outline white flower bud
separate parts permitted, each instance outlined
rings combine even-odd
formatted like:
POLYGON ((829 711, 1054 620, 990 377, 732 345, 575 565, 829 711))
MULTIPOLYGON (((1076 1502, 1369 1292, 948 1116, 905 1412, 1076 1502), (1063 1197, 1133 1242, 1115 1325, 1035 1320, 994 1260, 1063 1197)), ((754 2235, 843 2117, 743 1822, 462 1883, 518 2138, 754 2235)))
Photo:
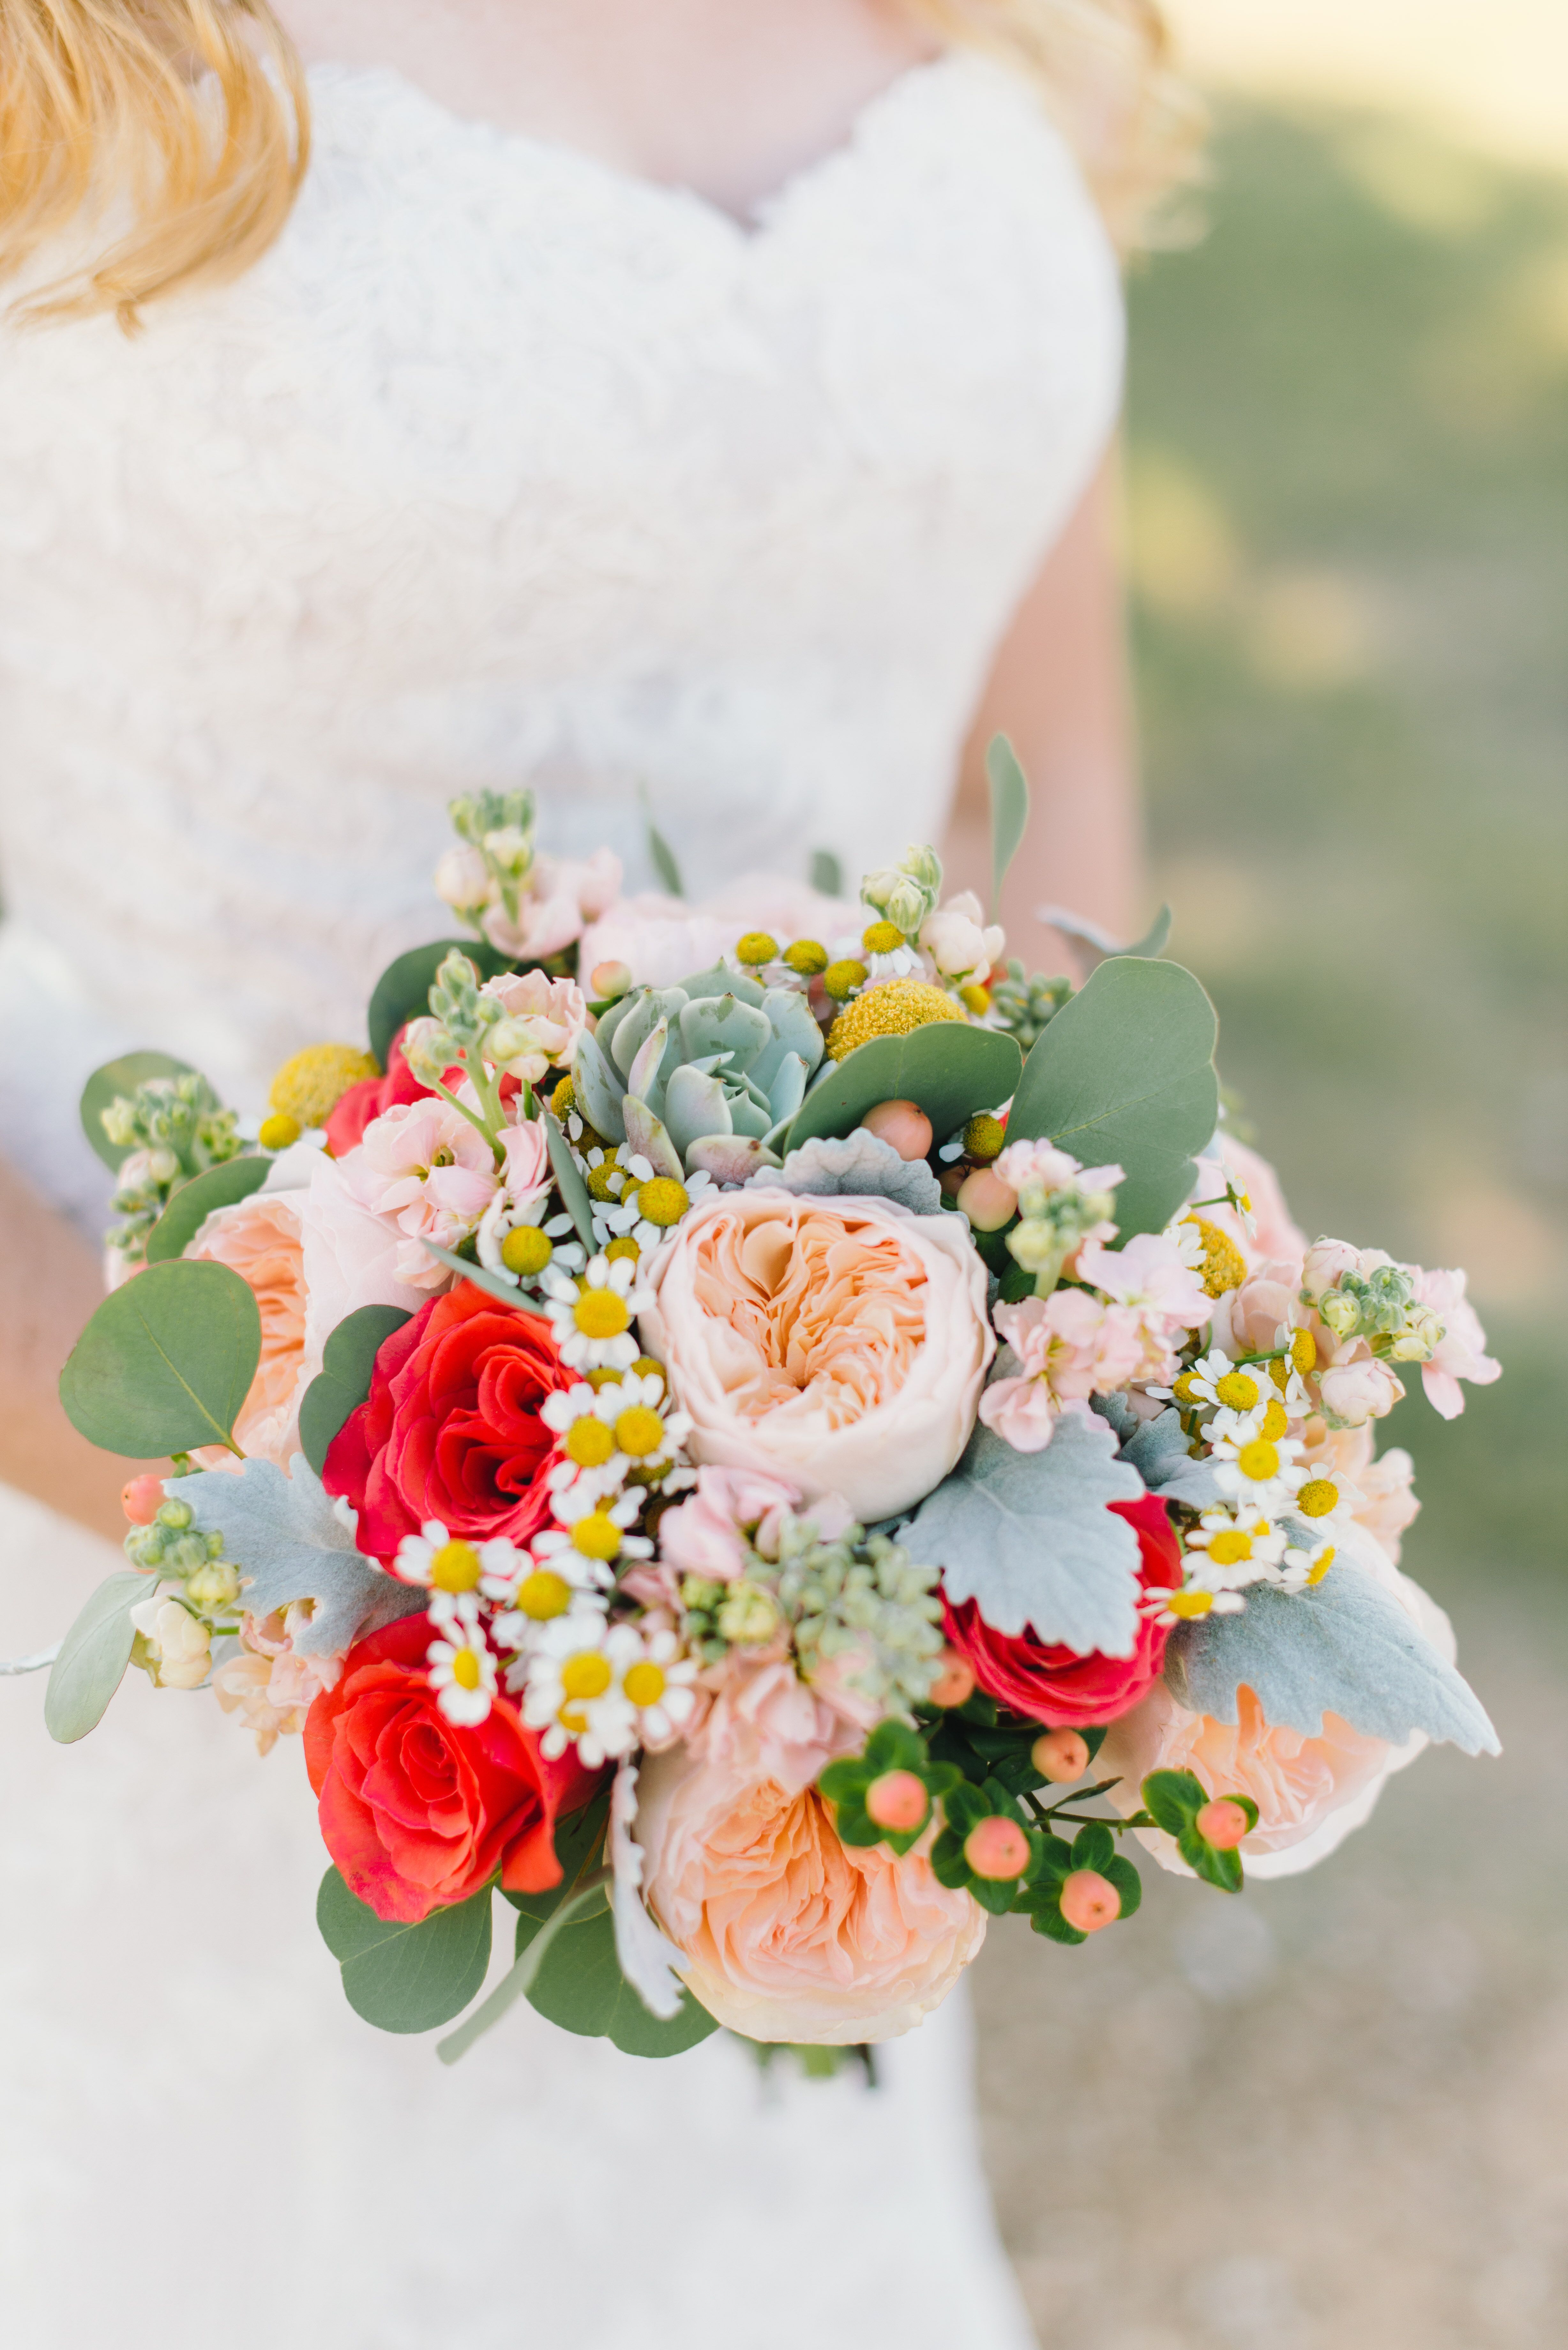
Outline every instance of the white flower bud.
POLYGON ((434 881, 435 891, 448 905, 460 913, 477 913, 490 904, 495 896, 495 885, 484 857, 477 847, 466 844, 447 849, 435 868, 434 881))
POLYGON ((205 1677, 211 1659, 211 1633, 176 1600, 154 1598, 140 1603, 130 1611, 131 1622, 145 1638, 160 1687, 187 1690, 196 1688, 205 1677))
POLYGON ((241 1580, 237 1568, 229 1561, 216 1560, 198 1567, 187 1579, 186 1592, 192 1604, 210 1611, 230 1607, 239 1597, 241 1580))
POLYGON ((519 881, 526 876, 534 859, 533 843, 527 833, 514 824, 485 833, 483 845, 485 855, 509 879, 519 881))

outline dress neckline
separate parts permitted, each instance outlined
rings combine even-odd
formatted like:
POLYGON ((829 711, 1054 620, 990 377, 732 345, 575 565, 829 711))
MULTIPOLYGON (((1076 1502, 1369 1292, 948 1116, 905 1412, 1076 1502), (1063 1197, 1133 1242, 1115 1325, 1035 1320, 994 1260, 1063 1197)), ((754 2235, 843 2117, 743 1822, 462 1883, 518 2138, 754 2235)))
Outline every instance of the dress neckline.
POLYGON ((558 170, 589 178, 642 202, 697 217, 742 244, 761 244, 771 235, 794 201, 857 158, 868 136, 933 85, 968 68, 976 61, 971 54, 950 49, 905 67, 856 110, 842 138, 790 172, 742 215, 685 182, 659 181, 578 145, 460 113, 399 68, 389 64, 363 65, 327 59, 314 61, 306 71, 310 85, 383 87, 437 121, 453 135, 467 136, 558 170))

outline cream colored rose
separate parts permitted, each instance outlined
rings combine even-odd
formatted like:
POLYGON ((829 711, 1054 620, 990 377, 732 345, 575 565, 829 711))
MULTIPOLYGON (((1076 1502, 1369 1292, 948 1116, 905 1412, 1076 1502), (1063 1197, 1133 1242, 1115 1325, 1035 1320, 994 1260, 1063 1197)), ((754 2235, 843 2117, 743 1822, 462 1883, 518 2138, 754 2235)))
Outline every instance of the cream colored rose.
POLYGON ((909 1508, 952 1469, 969 1440, 995 1342, 986 1314, 986 1273, 959 1218, 915 1215, 881 1198, 822 1199, 762 1187, 701 1199, 652 1276, 657 1304, 640 1317, 646 1348, 667 1367, 674 1396, 693 1422, 688 1446, 697 1461, 771 1473, 794 1482, 807 1498, 840 1493, 861 1522, 871 1523, 909 1508))
POLYGON ((728 2027, 762 2042, 836 2044, 882 2041, 909 2030, 946 1996, 983 1940, 986 1917, 968 1894, 941 1887, 919 1847, 898 1859, 884 1846, 857 1849, 839 1843, 830 1807, 812 1783, 829 1760, 861 1748, 865 1732, 799 1681, 790 1663, 778 1662, 733 1676, 694 1740, 643 1765, 636 1834, 645 1854, 644 1891, 653 1916, 683 1956, 680 1970, 701 2003, 728 2027))

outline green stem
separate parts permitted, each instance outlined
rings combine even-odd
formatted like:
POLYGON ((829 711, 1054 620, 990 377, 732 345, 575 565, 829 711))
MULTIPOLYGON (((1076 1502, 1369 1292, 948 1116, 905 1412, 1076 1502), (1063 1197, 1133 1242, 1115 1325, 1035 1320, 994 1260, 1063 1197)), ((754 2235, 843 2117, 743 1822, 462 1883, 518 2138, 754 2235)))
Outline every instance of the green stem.
POLYGON ((439 1078, 434 1085, 434 1091, 468 1121, 483 1139, 499 1162, 502 1154, 494 1134, 480 1117, 461 1102, 439 1078))
POLYGON ((575 1891, 553 1912, 488 1997, 457 2030, 437 2044, 437 2054, 444 2064, 452 2065, 533 1986, 549 1949, 560 1930, 613 1880, 613 1871, 605 1866, 579 1883, 575 1891))

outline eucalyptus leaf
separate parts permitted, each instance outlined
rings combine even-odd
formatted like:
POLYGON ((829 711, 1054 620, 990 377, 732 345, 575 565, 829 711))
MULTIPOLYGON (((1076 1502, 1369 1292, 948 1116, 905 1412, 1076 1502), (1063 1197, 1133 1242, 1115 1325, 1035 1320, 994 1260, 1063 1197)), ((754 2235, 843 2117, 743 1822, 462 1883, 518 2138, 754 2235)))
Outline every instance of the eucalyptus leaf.
POLYGON ((675 898, 684 898, 685 892, 682 879, 678 863, 668 843, 654 823, 645 790, 641 793, 649 857, 664 889, 675 898))
POLYGON ((384 1341, 411 1318, 406 1310, 387 1305, 369 1305, 351 1313, 333 1329, 324 1347, 322 1370, 306 1390, 299 1410, 299 1435, 302 1451, 316 1476, 322 1476, 328 1447, 354 1409, 368 1399, 376 1357, 384 1341))
POLYGON ((1198 981, 1177 964, 1120 956, 1103 962, 1041 1034, 1026 1061, 1008 1120, 1009 1141, 1046 1138, 1089 1165, 1119 1162, 1126 1171, 1114 1211, 1123 1242, 1141 1232, 1161 1230, 1190 1193, 1197 1155, 1212 1140, 1218 1112, 1218 1084, 1212 1063, 1217 1027, 1213 1008, 1198 981))
POLYGON ((202 1471, 180 1481, 180 1498, 191 1504, 202 1532, 222 1532, 226 1555, 247 1579, 241 1604, 257 1616, 284 1609, 292 1602, 309 1599, 316 1603, 311 1623, 295 1636, 294 1646, 303 1655, 339 1656, 355 1639, 428 1607, 430 1596, 422 1587, 403 1583, 357 1550, 351 1531, 305 1458, 294 1456, 289 1475, 271 1462, 253 1459, 239 1476, 224 1471, 202 1471))
POLYGON ((809 883, 814 891, 831 899, 843 897, 844 883, 842 863, 835 852, 823 848, 815 848, 811 853, 809 867, 809 883))
POLYGON ((936 1136, 951 1135, 978 1111, 997 1107, 1014 1095, 1023 1065, 1017 1041, 1007 1034, 954 1021, 938 1021, 901 1035, 875 1038, 824 1069, 809 1090, 784 1139, 786 1152, 816 1137, 843 1138, 859 1126, 867 1110, 888 1099, 914 1100, 929 1119, 936 1136))
POLYGON ((263 1187, 271 1161, 258 1155, 241 1156, 204 1170, 178 1187, 147 1239, 145 1253, 149 1263, 180 1257, 193 1240, 209 1213, 235 1203, 263 1187))
POLYGON ((119 1097, 131 1097, 140 1086, 154 1079, 194 1074, 189 1065, 159 1051, 148 1050, 127 1054, 96 1069, 87 1080, 80 1100, 79 1113, 84 1133, 96 1156, 115 1171, 136 1145, 110 1143, 102 1125, 102 1115, 119 1097))
POLYGON ((992 884, 991 920, 995 922, 1005 877, 1026 830, 1031 807, 1028 784, 1009 738, 1001 733, 992 738, 985 755, 990 799, 992 849, 992 884))
POLYGON ((948 1596, 956 1605, 973 1597, 991 1628, 1012 1638, 1030 1627, 1045 1644, 1122 1657, 1133 1654, 1138 1625, 1139 1548, 1134 1530, 1106 1505, 1138 1499, 1145 1488, 1136 1470, 1116 1458, 1116 1437, 1096 1420, 1069 1411, 1057 1419, 1050 1443, 1039 1452, 1020 1453, 980 1423, 956 1469, 921 1503, 901 1541, 914 1557, 941 1568, 948 1596))
POLYGON ((481 939, 443 939, 406 951, 383 971, 372 993, 367 1016, 370 1051, 385 1070, 394 1037, 410 1020, 430 1013, 429 994, 442 959, 455 948, 471 961, 483 981, 514 969, 514 960, 481 939))
POLYGON ((57 1742, 75 1742, 96 1727, 119 1687, 130 1658, 135 1634, 129 1611, 153 1592, 155 1577, 131 1570, 114 1573, 91 1595, 66 1636, 50 1670, 44 1708, 46 1729, 57 1742))
POLYGON ((492 1896, 489 1888, 461 1904, 437 1910, 416 1924, 384 1920, 350 1891, 335 1866, 323 1878, 317 1899, 317 1923, 324 1939, 341 1968, 344 1991, 355 2012, 378 2028, 399 2034, 426 2032, 452 2020, 482 1987, 489 1963, 492 1942, 492 1896))
POLYGON ((240 1275, 220 1263, 177 1259, 149 1266, 103 1300, 85 1327, 60 1376, 60 1401, 72 1423, 89 1441, 110 1452, 142 1460, 191 1451, 217 1441, 234 1449, 233 1430, 258 1367, 262 1333, 256 1297, 240 1275))
POLYGON ((844 1138, 816 1138, 792 1150, 781 1168, 755 1175, 751 1180, 800 1195, 831 1196, 877 1196, 893 1201, 919 1214, 940 1213, 942 1197, 939 1181, 924 1160, 906 1161, 891 1146, 862 1127, 844 1138))
POLYGON ((1168 904, 1162 904, 1148 931, 1137 941, 1124 945, 1103 928, 1064 908, 1052 904, 1037 909, 1037 917, 1075 943, 1086 976, 1101 961, 1120 956, 1158 958, 1163 951, 1172 930, 1172 912, 1168 904))
MULTIPOLYGON (((594 1905, 566 1924, 550 1948, 527 1996, 536 2010, 561 2027, 583 2036, 605 2036, 626 2054, 650 2058, 675 2055, 711 2035, 718 2022, 683 1989, 680 2012, 668 2022, 652 2016, 622 1972, 618 1957, 613 1917, 602 1894, 594 1905)), ((539 1927, 524 1913, 518 1915, 517 1947, 520 1955, 539 1927)))
POLYGON ((1238 1721, 1237 1689, 1251 1688, 1271 1724, 1320 1736, 1325 1711, 1333 1711, 1360 1733, 1403 1745, 1417 1731, 1472 1754, 1501 1751, 1487 1712, 1459 1674, 1423 1636, 1395 1596, 1365 1571, 1342 1556, 1322 1583, 1293 1594, 1266 1585, 1249 1587, 1243 1610, 1178 1625, 1167 1646, 1165 1679, 1182 1704, 1227 1724, 1238 1721))

